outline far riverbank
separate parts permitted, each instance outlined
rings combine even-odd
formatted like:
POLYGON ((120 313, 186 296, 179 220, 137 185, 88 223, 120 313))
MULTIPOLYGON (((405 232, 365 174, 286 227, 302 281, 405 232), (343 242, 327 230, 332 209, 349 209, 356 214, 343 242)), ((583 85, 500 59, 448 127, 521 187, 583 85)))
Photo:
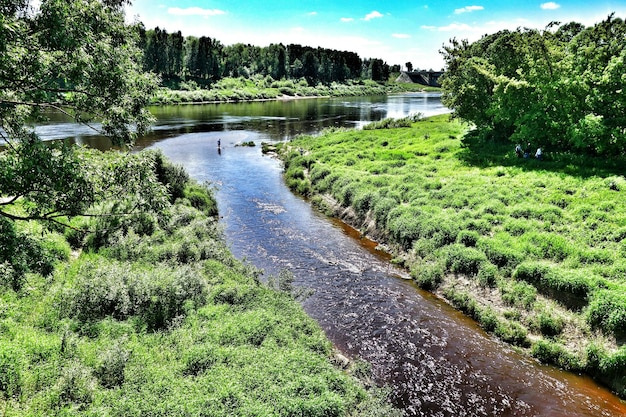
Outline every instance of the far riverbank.
POLYGON ((206 104, 233 103, 253 101, 287 100, 310 98, 371 96, 408 92, 440 91, 440 88, 423 86, 418 84, 389 82, 384 84, 368 80, 350 80, 343 83, 333 83, 329 85, 319 84, 315 86, 309 86, 305 80, 298 81, 286 80, 269 82, 264 79, 249 79, 241 77, 237 78, 226 78, 216 83, 209 89, 202 89, 194 84, 189 85, 183 84, 187 89, 177 89, 163 88, 157 91, 152 100, 152 104, 157 105, 184 104, 206 104))

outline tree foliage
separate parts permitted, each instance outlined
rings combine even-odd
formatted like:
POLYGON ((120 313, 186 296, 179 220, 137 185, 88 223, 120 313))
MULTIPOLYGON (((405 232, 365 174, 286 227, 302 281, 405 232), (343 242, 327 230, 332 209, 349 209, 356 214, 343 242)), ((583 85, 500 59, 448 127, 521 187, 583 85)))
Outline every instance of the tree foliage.
MULTIPOLYGON (((101 0, 42 0, 39 5, 24 1, 2 1, 0 19, 0 133, 5 149, 0 155, 0 215, 13 220, 30 219, 52 220, 83 213, 93 204, 101 199, 121 195, 105 193, 115 176, 115 165, 96 169, 87 154, 64 144, 44 144, 28 125, 44 118, 49 111, 62 112, 77 122, 87 124, 110 138, 115 145, 131 146, 136 136, 146 132, 153 120, 146 107, 156 84, 154 77, 143 73, 140 63, 141 51, 135 44, 137 31, 125 23, 122 7, 127 1, 101 0)), ((117 184, 127 184, 124 179, 117 184)), ((158 193, 152 196, 158 200, 158 193)))
POLYGON ((226 77, 270 76, 273 80, 305 78, 309 84, 340 82, 350 79, 372 79, 378 81, 385 81, 391 72, 388 64, 380 59, 361 59, 356 53, 323 48, 315 48, 294 44, 271 44, 265 48, 241 43, 225 46, 218 40, 204 36, 183 38, 179 32, 170 33, 158 27, 150 31, 140 26, 138 31, 142 40, 141 44, 145 53, 143 64, 145 70, 159 75, 164 80, 181 79, 191 79, 203 84, 214 82, 226 77))
POLYGON ((442 77, 443 101, 460 118, 474 124, 483 134, 495 138, 534 144, 556 150, 570 150, 600 155, 626 154, 626 100, 623 93, 626 82, 626 22, 611 15, 606 20, 587 28, 574 22, 563 25, 552 23, 545 30, 521 29, 514 31, 505 30, 485 37, 474 43, 453 39, 442 50, 447 66, 446 74, 442 77))

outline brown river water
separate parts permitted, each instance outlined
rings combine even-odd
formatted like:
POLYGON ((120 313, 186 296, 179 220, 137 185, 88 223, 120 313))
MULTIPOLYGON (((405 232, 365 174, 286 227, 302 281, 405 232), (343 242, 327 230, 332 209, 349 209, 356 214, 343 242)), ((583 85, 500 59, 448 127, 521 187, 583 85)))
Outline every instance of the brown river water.
MULTIPOLYGON (((360 238, 358 232, 317 212, 307 202, 291 193, 283 183, 281 162, 261 154, 260 143, 286 140, 300 133, 315 134, 327 127, 359 127, 369 121, 421 112, 428 115, 446 112, 437 95, 431 94, 411 94, 399 96, 216 105, 164 107, 154 109, 158 121, 153 133, 139 141, 139 147, 159 147, 175 163, 182 164, 194 178, 214 184, 226 237, 234 255, 272 275, 286 268, 294 273, 297 285, 312 289, 312 295, 303 302, 304 308, 321 326, 336 348, 351 359, 363 359, 371 364, 374 381, 392 387, 392 401, 409 416, 626 416, 626 403, 588 378, 544 366, 488 335, 472 321, 431 294, 418 289, 408 278, 406 273, 391 264, 387 255, 376 250, 376 243, 360 238), (253 140, 257 147, 242 147, 236 145, 253 140)), ((107 142, 74 124, 54 120, 37 128, 45 139, 72 138, 76 142, 106 149, 107 142)))

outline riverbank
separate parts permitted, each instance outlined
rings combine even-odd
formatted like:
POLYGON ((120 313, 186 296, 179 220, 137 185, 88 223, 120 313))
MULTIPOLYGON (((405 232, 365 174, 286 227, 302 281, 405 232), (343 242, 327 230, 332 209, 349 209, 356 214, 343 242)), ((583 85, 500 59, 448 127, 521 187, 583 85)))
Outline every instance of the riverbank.
POLYGON ((152 105, 187 104, 206 104, 295 99, 308 98, 385 95, 392 93, 424 91, 437 91, 441 89, 406 83, 379 83, 369 80, 350 80, 343 83, 334 83, 326 85, 309 86, 305 80, 296 81, 290 80, 275 81, 262 78, 239 78, 223 78, 208 89, 202 89, 194 85, 184 85, 187 89, 176 90, 168 88, 159 89, 152 100, 152 105))
MULTIPOLYGON (((34 222, 14 224, 0 216, 3 241, 0 250, 0 407, 3 416, 74 415, 157 415, 318 416, 397 415, 379 395, 373 395, 353 375, 366 375, 364 368, 336 356, 318 324, 306 315, 295 298, 288 273, 272 278, 269 284, 260 283, 258 270, 235 259, 226 246, 217 217, 216 203, 210 190, 189 180, 182 169, 157 156, 137 158, 152 164, 154 170, 144 181, 167 188, 170 203, 152 211, 145 210, 130 215, 74 218, 68 228, 34 222)), ((108 162, 118 154, 101 155, 108 162)))
POLYGON ((439 116, 412 123, 406 128, 386 129, 391 123, 379 123, 371 130, 329 132, 318 137, 300 137, 281 149, 287 184, 299 193, 306 195, 331 214, 340 216, 367 235, 389 246, 399 262, 409 268, 413 278, 419 285, 436 293, 475 319, 488 331, 542 361, 576 372, 586 373, 626 398, 626 349, 624 345, 626 326, 625 271, 626 181, 619 171, 620 161, 603 161, 563 154, 548 154, 544 160, 518 159, 509 147, 473 141, 465 126, 448 120, 448 116, 439 116))

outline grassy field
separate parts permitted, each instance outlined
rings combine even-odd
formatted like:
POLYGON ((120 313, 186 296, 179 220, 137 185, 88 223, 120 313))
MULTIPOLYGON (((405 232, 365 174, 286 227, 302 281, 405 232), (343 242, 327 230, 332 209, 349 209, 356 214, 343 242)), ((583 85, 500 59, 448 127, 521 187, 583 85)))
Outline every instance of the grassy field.
POLYGON ((359 365, 345 369, 335 366, 332 347, 317 324, 306 315, 290 291, 289 276, 276 277, 269 286, 258 281, 259 271, 234 259, 225 244, 216 216, 215 202, 208 188, 184 182, 184 172, 161 161, 161 180, 180 195, 160 213, 144 213, 129 219, 100 218, 74 219, 72 228, 52 230, 34 222, 14 225, 0 217, 0 251, 11 250, 5 262, 0 262, 0 415, 5 416, 351 416, 399 415, 387 405, 382 395, 371 395, 352 374, 365 374, 366 368, 359 365))
POLYGON ((286 183, 295 191, 308 196, 328 214, 339 214, 338 207, 350 207, 346 220, 362 231, 388 246, 398 261, 410 269, 413 278, 420 286, 435 292, 478 321, 485 329, 543 361, 577 372, 586 372, 626 398, 626 180, 623 175, 626 160, 602 160, 544 150, 544 160, 516 158, 512 145, 482 140, 465 126, 444 115, 426 119, 387 120, 373 124, 362 130, 328 131, 317 137, 300 137, 283 146, 280 151, 285 164, 286 183))
POLYGON ((434 90, 438 91, 441 89, 411 84, 390 82, 386 84, 382 84, 369 80, 364 81, 350 80, 343 83, 334 83, 326 85, 309 86, 306 80, 295 81, 291 80, 277 80, 257 76, 249 78, 226 78, 219 81, 207 88, 200 88, 197 84, 184 82, 160 89, 153 99, 153 104, 166 104, 216 102, 233 102, 257 100, 273 100, 283 98, 314 97, 321 97, 328 96, 332 97, 349 96, 382 95, 392 93, 421 90, 434 90))

